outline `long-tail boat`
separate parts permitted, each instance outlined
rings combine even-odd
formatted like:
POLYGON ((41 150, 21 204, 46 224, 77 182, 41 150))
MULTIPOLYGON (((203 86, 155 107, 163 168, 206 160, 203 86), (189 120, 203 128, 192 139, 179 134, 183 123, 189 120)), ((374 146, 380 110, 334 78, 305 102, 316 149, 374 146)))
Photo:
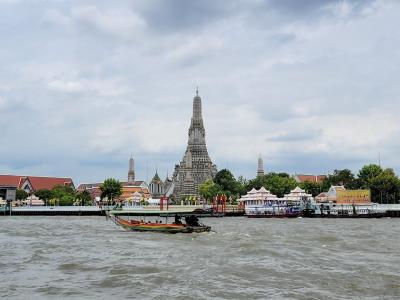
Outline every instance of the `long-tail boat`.
POLYGON ((181 223, 181 217, 175 214, 174 223, 164 223, 161 221, 150 221, 146 222, 142 220, 136 220, 134 219, 130 220, 124 219, 116 215, 110 215, 110 218, 118 225, 129 231, 140 231, 151 232, 174 233, 184 233, 203 232, 207 232, 211 230, 211 227, 203 225, 198 222, 198 218, 194 215, 190 215, 185 217, 185 223, 181 223))

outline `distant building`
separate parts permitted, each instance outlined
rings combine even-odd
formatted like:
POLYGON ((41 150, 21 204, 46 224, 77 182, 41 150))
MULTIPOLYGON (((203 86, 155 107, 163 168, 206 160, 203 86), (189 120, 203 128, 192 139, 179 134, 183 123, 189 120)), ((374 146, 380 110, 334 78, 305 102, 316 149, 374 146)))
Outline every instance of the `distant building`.
POLYGON ((81 183, 76 190, 79 192, 87 191, 90 195, 93 200, 97 198, 98 199, 100 199, 101 195, 100 185, 103 183, 81 183))
POLYGON ((50 190, 59 185, 64 186, 70 186, 74 188, 74 184, 71 178, 50 177, 30 176, 8 175, 0 175, 0 185, 5 186, 13 187, 17 189, 21 189, 26 191, 27 193, 32 194, 41 189, 46 189, 50 190))
POLYGON ((264 176, 264 167, 263 160, 261 156, 261 154, 258 159, 258 165, 257 172, 257 176, 264 176))
POLYGON ((2 205, 6 204, 6 201, 15 201, 16 199, 16 190, 17 188, 15 186, 5 185, 0 184, 0 204, 2 205))
POLYGON ((371 203, 371 199, 370 190, 348 190, 343 186, 331 186, 328 192, 324 193, 321 193, 315 197, 316 203, 325 203, 330 202, 335 203, 340 205, 343 204, 366 204, 371 203))
MULTIPOLYGON (((120 197, 121 200, 125 200, 134 197, 138 198, 137 194, 141 195, 142 199, 149 199, 151 196, 149 187, 145 181, 135 181, 134 161, 132 157, 129 159, 128 172, 128 182, 121 182, 122 186, 122 194, 120 197)), ((101 198, 101 192, 100 187, 102 183, 83 183, 78 186, 77 191, 80 192, 86 191, 90 193, 92 199, 101 198)))
POLYGON ((136 181, 132 182, 122 182, 122 194, 120 198, 123 200, 129 199, 135 195, 135 193, 139 193, 142 197, 143 200, 148 199, 151 197, 150 191, 149 187, 145 181, 136 181))
MULTIPOLYGON (((120 197, 121 200, 125 200, 129 198, 134 196, 135 193, 139 193, 143 199, 150 199, 150 191, 148 185, 143 181, 135 181, 133 182, 121 182, 122 186, 122 194, 120 197)), ((97 197, 101 198, 101 191, 100 187, 103 183, 83 183, 78 186, 77 191, 80 192, 86 191, 90 193, 92 199, 96 199, 97 197)))
POLYGON ((150 191, 152 198, 159 198, 163 196, 167 196, 168 197, 172 194, 174 185, 172 180, 167 176, 163 183, 159 176, 157 170, 154 176, 149 184, 150 191))
POLYGON ((318 183, 322 183, 327 176, 325 175, 311 175, 299 174, 295 174, 295 176, 294 177, 297 183, 310 182, 318 183))
POLYGON ((164 195, 164 183, 160 178, 157 171, 156 172, 149 185, 150 191, 152 198, 159 198, 164 195))
POLYGON ((33 195, 29 195, 31 196, 28 196, 26 200, 23 202, 31 206, 41 206, 45 205, 45 202, 37 197, 33 195))
POLYGON ((134 162, 134 161, 132 155, 129 161, 128 178, 128 182, 134 182, 135 180, 134 162))

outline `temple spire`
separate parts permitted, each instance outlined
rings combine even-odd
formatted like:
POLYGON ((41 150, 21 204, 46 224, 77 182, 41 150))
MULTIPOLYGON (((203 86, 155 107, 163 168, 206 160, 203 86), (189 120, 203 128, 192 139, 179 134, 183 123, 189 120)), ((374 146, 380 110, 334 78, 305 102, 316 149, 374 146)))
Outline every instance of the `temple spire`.
POLYGON ((134 165, 134 160, 132 156, 132 153, 131 156, 129 160, 128 178, 128 180, 129 184, 130 183, 134 182, 135 178, 134 165))
POLYGON ((202 102, 198 92, 198 88, 196 88, 196 94, 194 98, 193 99, 193 111, 192 120, 196 121, 197 123, 201 122, 202 124, 202 102))
POLYGON ((263 160, 261 154, 259 154, 258 163, 257 176, 263 176, 264 174, 264 169, 263 160))

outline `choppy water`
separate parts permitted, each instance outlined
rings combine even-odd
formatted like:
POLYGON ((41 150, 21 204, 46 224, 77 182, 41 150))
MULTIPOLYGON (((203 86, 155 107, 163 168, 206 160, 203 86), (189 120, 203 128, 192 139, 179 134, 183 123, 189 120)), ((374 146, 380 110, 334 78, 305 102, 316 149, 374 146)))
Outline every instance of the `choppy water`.
POLYGON ((209 218, 202 221, 212 226, 216 233, 170 235, 166 234, 125 232, 103 217, 0 217, 0 297, 16 299, 91 299, 135 298, 144 299, 264 299, 392 299, 400 297, 400 219, 357 220, 309 219, 286 219, 209 218))

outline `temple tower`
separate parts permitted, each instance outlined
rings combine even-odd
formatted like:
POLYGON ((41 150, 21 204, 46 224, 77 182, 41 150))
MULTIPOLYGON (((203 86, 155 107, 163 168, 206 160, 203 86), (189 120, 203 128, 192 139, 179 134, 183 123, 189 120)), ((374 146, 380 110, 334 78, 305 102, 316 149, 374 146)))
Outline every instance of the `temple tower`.
POLYGON ((193 100, 193 111, 190 126, 188 132, 188 142, 184 157, 178 166, 176 164, 173 180, 175 184, 173 196, 178 200, 182 197, 198 195, 198 186, 203 183, 208 179, 212 179, 217 172, 216 166, 212 162, 208 154, 206 145, 205 132, 202 115, 202 102, 197 89, 196 90, 196 94, 193 100))
POLYGON ((156 168, 156 172, 149 185, 150 192, 153 198, 159 198, 164 195, 164 185, 163 181, 159 177, 157 169, 156 168))
POLYGON ((258 163, 257 176, 264 176, 264 169, 263 160, 261 156, 261 154, 260 154, 258 159, 258 163))
POLYGON ((135 181, 134 163, 134 161, 131 155, 129 162, 128 179, 128 183, 131 183, 135 181))

